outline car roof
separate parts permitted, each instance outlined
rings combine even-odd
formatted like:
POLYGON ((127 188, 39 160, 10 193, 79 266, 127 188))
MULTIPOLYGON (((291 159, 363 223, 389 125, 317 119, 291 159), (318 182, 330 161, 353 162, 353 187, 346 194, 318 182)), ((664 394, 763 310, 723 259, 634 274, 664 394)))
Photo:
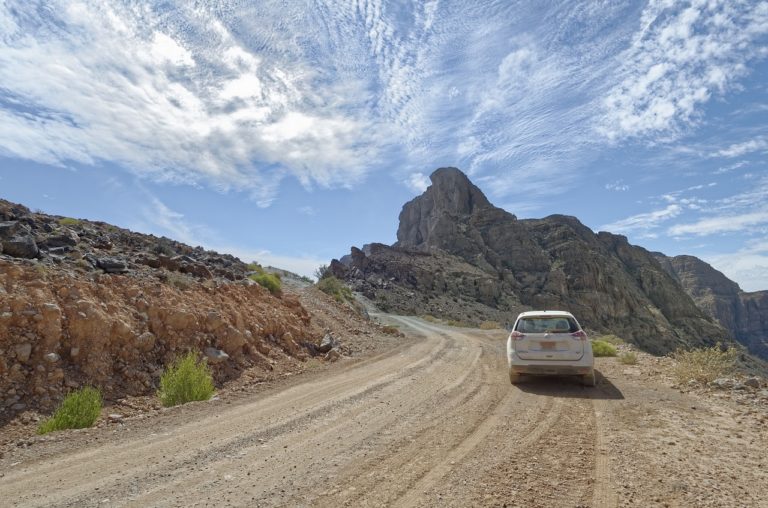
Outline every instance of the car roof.
POLYGON ((548 310, 542 311, 529 311, 521 313, 517 318, 526 317, 538 316, 553 317, 557 316, 564 317, 574 317, 572 314, 566 311, 548 310))

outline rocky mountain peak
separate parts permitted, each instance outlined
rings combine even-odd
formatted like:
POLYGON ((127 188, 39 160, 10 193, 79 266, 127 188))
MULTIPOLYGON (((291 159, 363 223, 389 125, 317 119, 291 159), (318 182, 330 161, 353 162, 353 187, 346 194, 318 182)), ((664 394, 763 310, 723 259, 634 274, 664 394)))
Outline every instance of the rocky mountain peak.
POLYGON ((462 171, 452 166, 436 169, 430 176, 431 184, 424 193, 404 205, 399 217, 400 222, 397 234, 398 245, 403 247, 418 248, 439 246, 440 239, 450 235, 456 223, 480 210, 494 208, 480 189, 474 185, 462 171))

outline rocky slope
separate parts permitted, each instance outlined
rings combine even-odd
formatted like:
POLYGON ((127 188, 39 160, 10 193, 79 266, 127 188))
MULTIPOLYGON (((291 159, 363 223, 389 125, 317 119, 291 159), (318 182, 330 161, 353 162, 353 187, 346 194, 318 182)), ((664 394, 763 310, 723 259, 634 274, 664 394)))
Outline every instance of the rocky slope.
POLYGON ((679 281, 682 286, 700 308, 726 328, 734 338, 745 344, 751 352, 764 359, 768 359, 768 291, 745 292, 734 282, 705 262, 693 256, 684 255, 671 257, 658 253, 653 253, 664 269, 679 281))
POLYGON ((563 308, 571 311, 590 329, 618 334, 653 353, 666 353, 679 347, 709 344, 725 339, 729 333, 704 313, 685 292, 677 280, 664 270, 651 252, 628 243, 625 237, 604 232, 596 234, 573 217, 557 215, 535 220, 519 220, 513 215, 492 205, 458 168, 440 168, 431 175, 432 185, 420 196, 405 204, 401 213, 396 243, 391 247, 379 244, 369 245, 331 263, 331 271, 386 309, 475 322, 486 319, 509 322, 522 310, 563 308))
POLYGON ((235 257, 188 246, 168 239, 139 234, 102 223, 31 213, 27 208, 0 200, 0 424, 29 409, 51 409, 69 389, 89 384, 101 387, 107 401, 130 395, 154 394, 162 369, 181 352, 197 351, 206 356, 218 383, 237 378, 247 371, 252 379, 268 378, 277 372, 301 370, 302 361, 329 348, 319 346, 326 333, 371 335, 373 327, 360 317, 338 309, 330 319, 324 309, 337 307, 327 295, 289 289, 275 295, 246 277, 250 268, 235 257), (314 315, 302 304, 309 293, 314 315))

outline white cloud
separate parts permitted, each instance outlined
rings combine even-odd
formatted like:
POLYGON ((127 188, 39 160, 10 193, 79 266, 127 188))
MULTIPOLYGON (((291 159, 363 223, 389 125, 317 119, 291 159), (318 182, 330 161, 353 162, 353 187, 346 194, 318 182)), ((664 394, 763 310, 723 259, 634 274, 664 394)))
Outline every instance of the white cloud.
POLYGON ((704 259, 737 283, 746 291, 753 291, 768 290, 768 242, 753 242, 737 252, 707 256, 704 259))
MULTIPOLYGON (((733 144, 726 148, 718 151, 713 155, 729 158, 738 157, 757 151, 768 151, 768 137, 761 137, 739 143, 733 144)), ((741 166, 734 164, 734 165, 734 169, 741 166)))
POLYGON ((417 173, 419 172, 410 174, 408 178, 404 181, 405 185, 415 193, 420 194, 424 192, 431 183, 429 177, 423 173, 417 173))
POLYGON ((768 4, 717 0, 707 2, 699 1, 684 4, 659 0, 649 2, 641 16, 641 30, 633 37, 630 45, 617 59, 621 66, 622 79, 608 94, 604 101, 604 112, 599 131, 611 140, 637 136, 674 136, 681 129, 697 122, 700 107, 716 94, 722 94, 749 71, 746 64, 751 60, 764 57, 756 42, 768 32, 768 4))
POLYGON ((626 191, 630 189, 630 185, 625 184, 621 182, 623 181, 619 180, 617 181, 605 184, 605 188, 606 190, 617 191, 626 191))
MULTIPOLYGON (((258 196, 261 204, 268 204, 277 188, 274 183, 287 174, 294 176, 306 185, 347 186, 361 179, 377 152, 376 136, 385 129, 369 129, 364 108, 352 108, 360 98, 355 94, 337 94, 336 83, 318 88, 316 74, 301 57, 277 59, 274 52, 256 55, 220 21, 218 13, 202 4, 196 10, 180 7, 170 15, 157 12, 148 6, 129 7, 120 2, 69 2, 59 1, 44 10, 13 2, 0 4, 0 25, 6 29, 0 44, 0 109, 0 154, 63 166, 73 162, 96 165, 108 160, 151 178, 184 182, 208 181, 218 188, 244 190, 258 196)), ((353 79, 342 86, 354 86, 353 79)))
POLYGON ((252 250, 237 248, 220 247, 214 249, 218 251, 231 254, 246 262, 256 261, 263 266, 270 266, 290 271, 307 277, 314 278, 314 272, 319 266, 329 264, 330 259, 322 259, 309 256, 293 256, 277 254, 265 249, 261 250, 257 249, 252 250))
POLYGON ((313 277, 314 270, 322 264, 328 264, 328 260, 319 259, 310 255, 298 256, 282 255, 266 249, 250 249, 226 245, 221 242, 216 234, 204 226, 192 223, 186 219, 184 215, 172 209, 157 197, 143 189, 147 199, 147 205, 141 209, 135 223, 130 226, 134 230, 151 233, 171 238, 193 246, 199 246, 222 253, 232 254, 245 262, 257 261, 263 265, 268 265, 288 270, 298 274, 313 277))
POLYGON ((303 206, 299 208, 298 207, 298 212, 303 215, 310 216, 315 216, 317 212, 316 211, 312 206, 303 206))
POLYGON ((725 233, 741 231, 745 229, 763 225, 768 225, 768 209, 735 215, 721 216, 703 219, 689 224, 678 224, 669 228, 669 233, 674 236, 691 235, 696 235, 701 236, 719 233, 725 233))
POLYGON ((620 233, 625 233, 635 231, 646 231, 654 228, 666 221, 678 216, 683 211, 683 207, 677 204, 671 204, 663 209, 645 213, 638 214, 600 227, 601 230, 620 233))

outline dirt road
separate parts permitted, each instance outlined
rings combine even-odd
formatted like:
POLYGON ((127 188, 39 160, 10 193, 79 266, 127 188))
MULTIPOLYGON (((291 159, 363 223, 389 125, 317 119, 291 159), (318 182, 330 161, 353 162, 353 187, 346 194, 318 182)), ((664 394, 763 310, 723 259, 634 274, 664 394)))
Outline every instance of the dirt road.
POLYGON ((398 317, 399 324, 413 336, 408 346, 255 395, 176 408, 157 418, 128 421, 118 429, 97 429, 72 433, 72 442, 40 443, 34 456, 4 458, 0 489, 5 506, 522 506, 768 506, 762 497, 768 486, 767 431, 761 413, 748 414, 726 403, 702 401, 658 384, 652 376, 627 374, 615 363, 598 363, 604 375, 595 390, 568 379, 539 379, 511 387, 506 376, 503 332, 483 332, 440 327, 412 318, 398 317), (728 427, 735 417, 751 428, 746 431, 728 427))

